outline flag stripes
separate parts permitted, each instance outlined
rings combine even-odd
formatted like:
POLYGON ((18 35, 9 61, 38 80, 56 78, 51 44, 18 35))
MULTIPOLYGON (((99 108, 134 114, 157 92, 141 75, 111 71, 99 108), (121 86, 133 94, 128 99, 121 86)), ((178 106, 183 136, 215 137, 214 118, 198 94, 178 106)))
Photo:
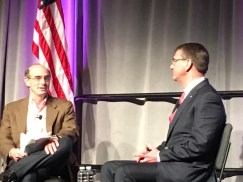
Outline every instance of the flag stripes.
MULTIPOLYGON (((34 34, 33 38, 32 51, 34 55, 38 58, 40 63, 50 69, 52 77, 52 83, 50 86, 50 91, 53 96, 55 96, 73 101, 73 87, 71 74, 69 61, 68 60, 64 27, 64 21, 62 9, 60 0, 57 0, 52 3, 42 8, 43 9, 38 8, 37 13, 37 17, 34 26, 34 34)), ((39 1, 40 5, 41 4, 40 0, 39 1)))

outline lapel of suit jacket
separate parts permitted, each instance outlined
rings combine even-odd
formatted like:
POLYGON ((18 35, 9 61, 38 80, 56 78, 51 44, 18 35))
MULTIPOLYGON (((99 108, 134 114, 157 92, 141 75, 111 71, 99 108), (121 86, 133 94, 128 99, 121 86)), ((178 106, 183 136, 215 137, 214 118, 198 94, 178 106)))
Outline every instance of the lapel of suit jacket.
POLYGON ((24 99, 23 99, 17 107, 18 108, 15 114, 16 114, 16 120, 18 129, 20 133, 25 133, 27 130, 27 115, 28 109, 29 97, 24 99))
POLYGON ((178 120, 181 114, 185 109, 189 103, 190 103, 192 99, 197 93, 200 88, 207 84, 209 84, 208 79, 206 79, 200 83, 193 88, 186 97, 182 103, 177 110, 171 124, 169 125, 169 129, 167 135, 167 141, 168 141, 170 134, 178 120))
POLYGON ((57 109, 56 111, 57 106, 53 98, 54 97, 48 96, 46 107, 46 126, 47 132, 51 132, 52 130, 53 123, 54 123, 57 117, 58 113, 57 109))

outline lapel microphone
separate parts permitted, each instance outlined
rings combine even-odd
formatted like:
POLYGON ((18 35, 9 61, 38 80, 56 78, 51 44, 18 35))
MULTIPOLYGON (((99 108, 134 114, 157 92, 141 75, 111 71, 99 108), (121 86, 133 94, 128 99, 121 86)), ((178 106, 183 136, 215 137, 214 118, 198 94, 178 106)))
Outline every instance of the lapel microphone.
POLYGON ((42 115, 38 115, 35 117, 41 120, 42 119, 42 115))

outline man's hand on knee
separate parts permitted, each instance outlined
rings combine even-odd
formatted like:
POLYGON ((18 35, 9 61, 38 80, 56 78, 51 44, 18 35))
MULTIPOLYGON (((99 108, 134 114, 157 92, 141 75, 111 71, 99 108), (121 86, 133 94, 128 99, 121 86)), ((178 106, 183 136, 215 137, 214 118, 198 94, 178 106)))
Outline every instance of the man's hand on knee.
POLYGON ((51 136, 50 141, 47 145, 46 144, 44 149, 46 153, 47 154, 53 154, 57 151, 57 147, 59 146, 58 138, 59 139, 58 137, 52 137, 51 136))
POLYGON ((22 151, 18 148, 12 148, 9 153, 9 157, 13 159, 15 160, 13 161, 17 161, 24 157, 28 156, 28 154, 22 151))

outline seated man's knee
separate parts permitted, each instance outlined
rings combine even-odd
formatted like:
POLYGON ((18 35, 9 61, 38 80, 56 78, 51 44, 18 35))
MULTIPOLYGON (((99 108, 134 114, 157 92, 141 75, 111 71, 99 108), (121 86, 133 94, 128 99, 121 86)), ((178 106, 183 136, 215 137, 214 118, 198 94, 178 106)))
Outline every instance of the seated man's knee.
POLYGON ((101 180, 102 182, 113 181, 114 177, 116 173, 116 171, 119 167, 120 165, 119 161, 108 161, 102 165, 101 172, 101 180))
POLYGON ((132 176, 131 172, 129 168, 129 166, 125 165, 121 165, 116 171, 115 176, 115 178, 118 182, 119 181, 123 180, 121 181, 132 182, 136 180, 132 177, 132 176))
POLYGON ((114 164, 113 161, 108 161, 102 165, 101 169, 101 173, 105 173, 109 172, 114 168, 114 164))
POLYGON ((116 176, 124 178, 126 175, 126 167, 124 166, 120 166, 116 171, 116 176))
POLYGON ((68 137, 62 137, 64 138, 60 138, 59 141, 59 145, 58 150, 61 151, 70 151, 71 153, 72 149, 72 144, 73 146, 72 140, 68 137))

